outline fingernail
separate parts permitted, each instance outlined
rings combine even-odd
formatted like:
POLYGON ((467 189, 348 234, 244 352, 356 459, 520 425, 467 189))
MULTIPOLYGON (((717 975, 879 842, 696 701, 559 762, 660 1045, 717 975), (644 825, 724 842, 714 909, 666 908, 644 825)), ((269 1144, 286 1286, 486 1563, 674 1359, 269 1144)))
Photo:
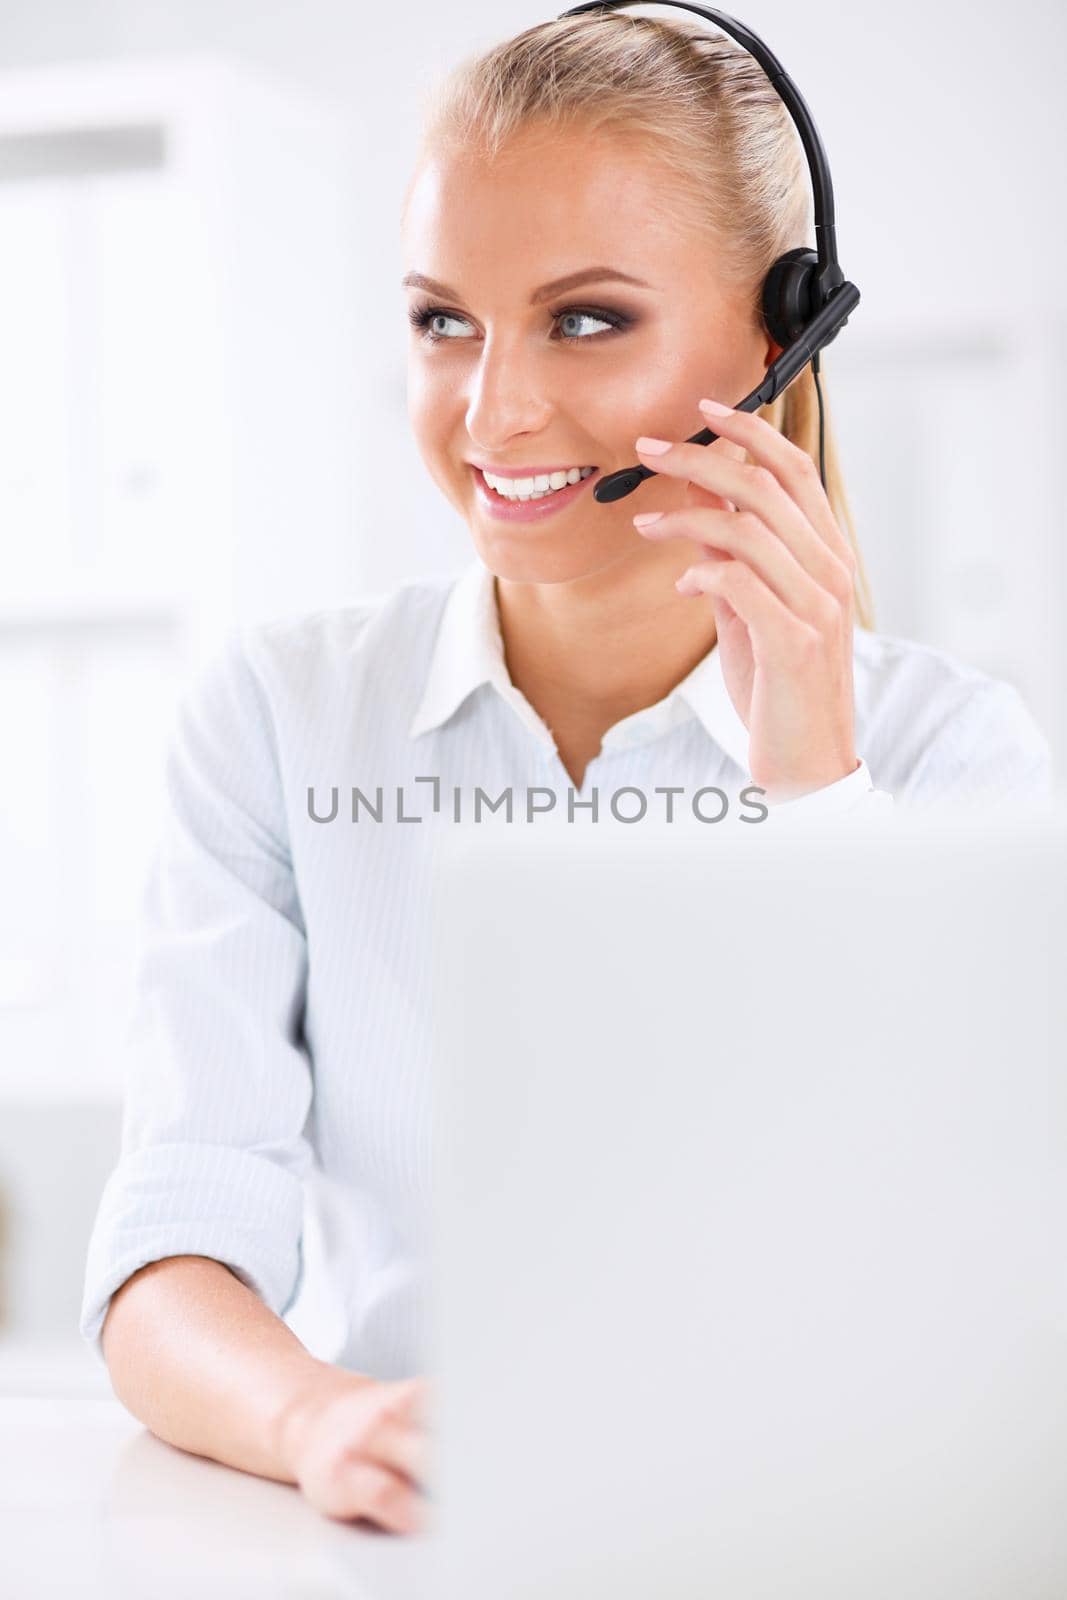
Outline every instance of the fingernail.
POLYGON ((654 513, 638 514, 633 516, 633 522, 636 527, 642 528, 654 523, 661 519, 664 513, 658 512, 654 513))
POLYGON ((659 455, 667 452, 671 447, 670 441, 646 436, 641 436, 636 439, 636 449, 641 453, 659 455))
POLYGON ((699 403, 700 409, 710 414, 717 416, 725 416, 731 414, 733 409, 716 401, 709 399, 702 399, 699 403))

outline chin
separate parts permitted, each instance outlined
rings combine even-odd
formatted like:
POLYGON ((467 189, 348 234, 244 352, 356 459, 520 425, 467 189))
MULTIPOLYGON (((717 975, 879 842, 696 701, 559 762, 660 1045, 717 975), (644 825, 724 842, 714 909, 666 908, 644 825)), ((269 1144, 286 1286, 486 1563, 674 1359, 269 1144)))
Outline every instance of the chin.
POLYGON ((504 530, 487 530, 480 525, 472 529, 472 542, 483 564, 501 580, 519 583, 555 584, 574 581, 592 576, 619 559, 620 552, 617 546, 605 548, 602 543, 578 545, 558 535, 549 537, 547 530, 532 531, 519 526, 504 530))

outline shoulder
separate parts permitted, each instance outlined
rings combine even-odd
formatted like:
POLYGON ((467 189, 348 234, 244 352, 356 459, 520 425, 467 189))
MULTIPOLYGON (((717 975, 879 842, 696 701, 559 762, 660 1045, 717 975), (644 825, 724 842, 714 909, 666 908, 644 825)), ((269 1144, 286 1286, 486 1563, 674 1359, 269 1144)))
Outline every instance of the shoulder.
POLYGON ((384 594, 372 595, 344 605, 291 614, 233 629, 205 672, 227 678, 245 698, 255 700, 264 715, 274 722, 315 718, 320 726, 356 710, 372 693, 378 703, 415 704, 424 681, 441 612, 454 578, 427 577, 411 580, 384 594))
POLYGON ((1051 754, 1047 739, 1015 686, 929 645, 856 627, 854 638, 854 670, 857 746, 870 768, 875 785, 905 800, 1005 800, 1017 795, 1029 799, 1046 799, 1052 782, 1051 754))
POLYGON ((409 723, 423 689, 440 616, 454 578, 429 577, 408 581, 386 594, 370 596, 342 606, 326 607, 235 627, 193 673, 179 700, 177 743, 213 766, 225 761, 261 771, 265 766, 284 770, 330 749, 362 747, 368 737, 377 741, 409 723))
POLYGON ((437 619, 453 581, 452 577, 412 579, 385 594, 369 596, 344 606, 322 608, 244 627, 231 636, 230 644, 267 684, 293 689, 304 683, 351 682, 354 674, 385 669, 391 664, 400 672, 415 666, 422 648, 431 643, 437 619))

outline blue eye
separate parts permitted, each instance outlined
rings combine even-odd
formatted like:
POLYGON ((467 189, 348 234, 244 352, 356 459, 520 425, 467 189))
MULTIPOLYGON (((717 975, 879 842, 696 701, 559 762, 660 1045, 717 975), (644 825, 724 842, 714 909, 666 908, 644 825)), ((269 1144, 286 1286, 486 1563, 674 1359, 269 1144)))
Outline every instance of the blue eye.
POLYGON ((578 340, 584 337, 596 337, 596 334, 581 335, 567 331, 565 326, 568 322, 573 325, 585 322, 600 322, 606 327, 613 329, 618 326, 618 321, 611 321, 605 316, 591 311, 569 310, 560 314, 558 319, 562 337, 567 340, 578 340))
MULTIPOLYGON (((603 308, 568 308, 555 314, 554 320, 560 331, 559 336, 562 342, 574 344, 600 338, 622 330, 629 325, 631 319, 623 314, 603 308), (574 331, 589 323, 601 323, 601 327, 592 331, 574 331)), ((465 317, 437 306, 409 307, 408 315, 411 325, 431 344, 466 336, 447 331, 447 323, 457 323, 471 326, 465 317)))
POLYGON ((442 331, 436 324, 451 322, 462 322, 466 320, 453 313, 429 307, 412 316, 412 320, 415 325, 426 333, 431 340, 446 339, 455 336, 442 331))

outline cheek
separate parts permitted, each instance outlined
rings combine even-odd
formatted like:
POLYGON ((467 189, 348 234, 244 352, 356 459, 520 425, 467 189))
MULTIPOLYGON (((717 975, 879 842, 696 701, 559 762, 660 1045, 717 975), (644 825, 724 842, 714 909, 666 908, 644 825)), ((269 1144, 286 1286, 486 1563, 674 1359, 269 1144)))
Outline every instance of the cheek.
POLYGON ((452 414, 455 404, 454 396, 450 401, 448 386, 439 381, 423 361, 414 357, 409 364, 407 380, 407 412, 411 430, 419 449, 431 470, 440 459, 454 424, 452 414))
POLYGON ((427 363, 413 357, 409 363, 407 382, 407 410, 410 432, 429 476, 445 499, 463 514, 472 489, 468 470, 461 465, 462 447, 457 450, 457 440, 461 440, 464 432, 463 407, 458 397, 455 382, 445 379, 427 363))
POLYGON ((696 403, 714 384, 715 357, 694 349, 691 331, 665 319, 654 326, 649 335, 612 374, 610 380, 598 388, 595 399, 603 437, 617 439, 621 448, 632 451, 637 435, 644 433, 678 439, 693 434, 704 424, 696 403))

